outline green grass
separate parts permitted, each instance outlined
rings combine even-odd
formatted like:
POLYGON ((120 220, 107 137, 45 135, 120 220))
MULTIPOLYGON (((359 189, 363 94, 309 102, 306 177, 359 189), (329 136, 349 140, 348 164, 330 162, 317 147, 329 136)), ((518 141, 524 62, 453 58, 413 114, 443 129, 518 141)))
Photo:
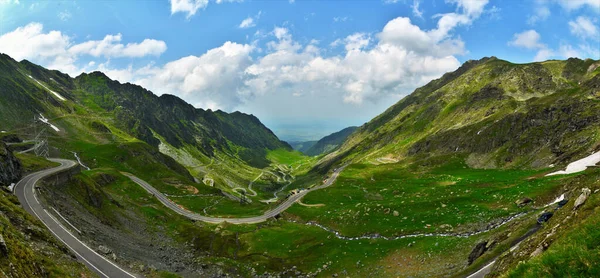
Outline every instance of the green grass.
POLYGON ((281 149, 272 150, 267 153, 267 159, 268 159, 275 163, 280 164, 290 165, 301 162, 308 159, 308 157, 298 151, 292 151, 280 148, 281 149))
POLYGON ((25 154, 14 153, 15 157, 22 163, 23 169, 25 173, 30 173, 38 171, 49 168, 55 167, 60 165, 59 163, 53 162, 41 157, 38 157, 32 154, 24 153, 25 154))
POLYGON ((505 217, 528 210, 528 208, 518 208, 514 202, 524 197, 535 199, 537 206, 554 197, 553 193, 561 182, 551 178, 531 178, 540 171, 494 170, 471 169, 457 160, 453 160, 442 167, 430 169, 420 169, 413 167, 401 167, 392 164, 378 166, 363 164, 349 166, 341 175, 333 186, 307 195, 302 201, 307 204, 325 204, 320 207, 306 207, 296 204, 286 212, 307 221, 315 221, 339 231, 348 236, 379 233, 383 235, 396 235, 432 232, 446 232, 450 230, 455 232, 468 231, 480 228, 493 220, 505 217), (394 217, 394 210, 399 215, 394 217))

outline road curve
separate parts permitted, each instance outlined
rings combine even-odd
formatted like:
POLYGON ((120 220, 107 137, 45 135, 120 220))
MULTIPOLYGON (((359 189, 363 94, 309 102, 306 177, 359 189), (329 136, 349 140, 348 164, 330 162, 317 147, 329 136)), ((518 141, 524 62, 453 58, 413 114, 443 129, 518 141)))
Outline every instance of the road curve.
POLYGON ((48 159, 54 162, 62 164, 57 167, 33 173, 25 177, 15 185, 14 191, 24 209, 37 218, 46 226, 55 237, 66 245, 77 257, 82 262, 92 270, 102 277, 137 277, 132 274, 124 270, 114 263, 105 258, 83 243, 68 230, 40 204, 36 196, 35 188, 38 181, 43 178, 53 174, 76 166, 77 162, 71 160, 59 159, 48 159))
POLYGON ((188 211, 182 208, 146 182, 129 173, 121 173, 123 174, 142 187, 156 198, 167 207, 179 214, 193 220, 216 224, 224 222, 235 224, 251 224, 263 222, 270 218, 274 217, 289 208, 295 202, 303 197, 310 192, 330 186, 337 178, 345 166, 335 169, 335 170, 330 178, 323 184, 301 192, 291 196, 274 209, 270 210, 259 216, 243 218, 227 218, 209 217, 188 211))

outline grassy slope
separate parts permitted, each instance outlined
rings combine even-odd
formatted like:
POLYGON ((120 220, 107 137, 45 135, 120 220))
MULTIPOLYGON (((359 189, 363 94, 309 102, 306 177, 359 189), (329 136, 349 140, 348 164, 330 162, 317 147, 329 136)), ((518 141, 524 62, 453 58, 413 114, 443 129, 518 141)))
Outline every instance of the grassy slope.
POLYGON ((516 168, 540 168, 550 164, 570 161, 572 157, 594 148, 600 139, 598 132, 598 112, 600 104, 595 87, 600 83, 599 70, 587 71, 590 65, 599 62, 591 60, 584 61, 575 59, 518 65, 493 58, 469 62, 455 72, 451 73, 420 88, 362 127, 350 137, 340 149, 322 160, 323 167, 340 160, 373 162, 380 158, 399 159, 415 156, 426 156, 456 152, 473 154, 469 162, 473 166, 483 168, 509 167, 516 168))
MULTIPOLYGON (((8 250, 7 254, 0 257, 0 276, 7 277, 97 277, 92 272, 74 258, 66 247, 52 236, 42 223, 24 210, 15 196, 0 189, 0 231, 8 250)), ((38 170, 54 166, 50 163, 46 163, 37 158, 24 155, 17 155, 26 172, 38 170)))

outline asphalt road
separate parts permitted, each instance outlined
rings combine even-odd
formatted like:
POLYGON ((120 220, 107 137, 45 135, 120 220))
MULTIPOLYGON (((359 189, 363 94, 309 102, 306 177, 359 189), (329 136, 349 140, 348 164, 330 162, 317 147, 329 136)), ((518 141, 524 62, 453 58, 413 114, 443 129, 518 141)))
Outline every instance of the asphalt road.
POLYGON ((38 181, 43 178, 57 172, 76 166, 78 162, 62 159, 48 159, 50 160, 62 164, 55 168, 45 170, 28 175, 16 184, 14 191, 25 210, 40 220, 50 231, 55 237, 66 245, 77 257, 82 262, 86 265, 93 271, 97 273, 102 277, 137 277, 124 270, 114 263, 99 254, 78 239, 72 232, 68 230, 52 215, 47 210, 43 208, 36 196, 35 188, 38 181))
POLYGON ((251 224, 263 222, 270 218, 274 217, 289 208, 295 202, 303 197, 310 192, 328 187, 336 180, 340 173, 346 166, 335 169, 331 177, 323 184, 303 191, 291 196, 274 209, 266 212, 262 215, 254 217, 242 218, 226 218, 210 217, 191 212, 184 209, 179 206, 146 182, 129 173, 122 173, 132 180, 158 199, 162 203, 170 209, 181 215, 193 220, 217 224, 217 223, 228 222, 234 224, 251 224))

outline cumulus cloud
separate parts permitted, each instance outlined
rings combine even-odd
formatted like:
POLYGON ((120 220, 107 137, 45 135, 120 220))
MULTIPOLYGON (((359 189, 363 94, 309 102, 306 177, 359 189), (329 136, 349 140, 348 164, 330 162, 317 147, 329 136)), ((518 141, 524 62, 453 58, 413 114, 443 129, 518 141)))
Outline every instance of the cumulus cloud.
POLYGON ((508 44, 512 46, 525 48, 528 49, 536 49, 545 48, 546 46, 540 42, 541 36, 537 31, 533 30, 529 30, 514 34, 513 39, 508 44))
POLYGON ((179 12, 186 13, 187 13, 187 18, 194 16, 199 9, 204 8, 208 5, 209 0, 170 0, 171 8, 171 14, 174 14, 179 12))
POLYGON ((592 20, 588 18, 583 16, 579 16, 573 21, 569 21, 569 28, 571 33, 576 36, 584 39, 591 38, 596 40, 600 39, 600 35, 598 29, 592 20))
MULTIPOLYGON (((245 103, 256 96, 267 95, 280 95, 297 96, 317 95, 353 104, 357 104, 410 93, 414 88, 457 68, 461 64, 455 56, 465 53, 464 42, 453 33, 457 27, 469 25, 483 13, 486 1, 453 1, 457 8, 455 12, 435 16, 436 28, 422 29, 405 16, 392 19, 377 33, 354 33, 333 43, 344 47, 342 53, 325 55, 332 52, 320 48, 316 40, 305 43, 295 40, 289 28, 279 26, 257 39, 264 40, 264 47, 259 49, 256 43, 246 44, 227 42, 198 56, 189 56, 161 65, 149 64, 141 69, 130 66, 123 68, 115 67, 107 61, 88 65, 86 70, 100 70, 119 81, 137 83, 159 94, 168 93, 178 95, 198 107, 231 110, 245 103)), ((63 44, 56 47, 47 47, 59 53, 48 53, 34 49, 20 55, 24 57, 46 55, 54 60, 58 54, 72 60, 84 54, 107 59, 114 57, 131 56, 141 52, 147 55, 158 55, 167 49, 155 40, 145 40, 139 43, 123 44, 121 34, 109 35, 100 40, 72 44, 69 37, 55 31, 43 33, 40 24, 38 30, 28 31, 35 36, 56 36, 55 41, 63 44)), ((23 40, 18 45, 32 45, 23 40)), ((0 38, 0 47, 7 45, 0 38)), ((187 2, 195 5, 202 2, 187 2)), ((20 48, 11 51, 25 51, 20 48)))
POLYGON ((102 56, 106 58, 117 57, 141 57, 151 55, 157 56, 166 51, 167 47, 165 42, 152 39, 146 39, 139 43, 129 43, 125 45, 119 42, 123 39, 121 34, 116 35, 107 35, 101 40, 89 41, 75 45, 69 48, 69 52, 70 52, 76 55, 86 54, 96 57, 102 56))
POLYGON ((96 57, 114 58, 123 57, 141 57, 149 55, 161 55, 167 48, 165 42, 151 39, 146 39, 140 43, 129 43, 125 45, 120 43, 122 36, 121 34, 113 35, 107 35, 103 40, 97 41, 88 41, 78 44, 73 45, 72 39, 68 36, 59 31, 54 31, 44 32, 42 23, 31 23, 0 36, 0 52, 6 53, 17 60, 28 59, 53 69, 57 69, 72 74, 76 74, 82 71, 75 64, 78 57, 82 55, 90 55, 96 57))

